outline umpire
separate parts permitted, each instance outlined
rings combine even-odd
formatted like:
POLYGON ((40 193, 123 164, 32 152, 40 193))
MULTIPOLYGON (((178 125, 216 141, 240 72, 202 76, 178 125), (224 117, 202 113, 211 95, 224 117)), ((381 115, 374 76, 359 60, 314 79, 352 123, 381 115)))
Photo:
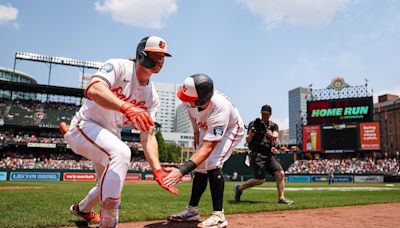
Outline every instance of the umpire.
POLYGON ((249 124, 246 140, 251 151, 251 163, 254 173, 254 178, 251 178, 241 185, 237 185, 234 187, 235 201, 239 203, 242 192, 246 189, 254 186, 264 184, 266 172, 268 172, 275 177, 277 183, 278 197, 279 195, 278 202, 280 204, 290 205, 295 202, 284 198, 284 185, 285 177, 283 169, 281 165, 274 155, 272 150, 279 135, 279 130, 277 124, 269 120, 272 113, 272 109, 268 104, 261 107, 261 118, 256 119, 249 124))

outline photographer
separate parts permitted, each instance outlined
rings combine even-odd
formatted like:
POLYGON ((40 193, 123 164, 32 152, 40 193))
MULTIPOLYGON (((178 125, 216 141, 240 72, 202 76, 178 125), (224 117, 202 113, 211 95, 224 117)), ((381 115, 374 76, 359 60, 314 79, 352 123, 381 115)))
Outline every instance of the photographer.
POLYGON ((251 151, 251 163, 254 173, 254 178, 250 179, 241 185, 237 185, 234 187, 235 201, 239 202, 242 192, 246 189, 254 186, 264 184, 266 172, 268 172, 275 177, 277 183, 278 197, 278 203, 281 204, 289 205, 293 204, 293 201, 285 199, 284 194, 284 182, 285 177, 283 169, 281 165, 274 155, 272 150, 279 135, 279 130, 277 124, 269 120, 272 113, 272 109, 268 104, 261 107, 261 119, 258 118, 249 124, 246 140, 251 151))

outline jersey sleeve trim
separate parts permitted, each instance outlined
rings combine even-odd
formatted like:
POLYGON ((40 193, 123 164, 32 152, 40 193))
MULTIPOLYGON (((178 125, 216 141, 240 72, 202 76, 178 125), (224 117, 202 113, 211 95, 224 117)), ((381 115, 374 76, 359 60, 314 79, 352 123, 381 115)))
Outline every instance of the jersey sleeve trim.
POLYGON ((87 92, 91 86, 101 81, 95 81, 93 82, 87 86, 87 87, 84 92, 84 97, 90 100, 93 100, 87 96, 87 92))
POLYGON ((94 78, 99 78, 103 80, 105 82, 106 82, 110 89, 112 87, 110 82, 109 81, 109 80, 102 76, 98 75, 94 75, 94 76, 91 77, 94 78))

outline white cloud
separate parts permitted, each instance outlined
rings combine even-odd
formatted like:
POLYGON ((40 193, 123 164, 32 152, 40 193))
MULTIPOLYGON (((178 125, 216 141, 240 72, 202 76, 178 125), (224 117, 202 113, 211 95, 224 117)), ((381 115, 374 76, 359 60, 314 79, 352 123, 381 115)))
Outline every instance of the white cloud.
POLYGON ((280 1, 272 0, 236 0, 236 2, 243 4, 253 13, 262 17, 268 29, 272 29, 281 23, 285 23, 296 26, 316 26, 329 24, 335 13, 346 5, 351 0, 278 0, 280 1))
POLYGON ((175 13, 177 10, 176 0, 109 0, 105 0, 103 5, 99 2, 95 2, 95 9, 100 12, 109 13, 113 19, 119 22, 132 26, 136 27, 149 28, 159 29, 165 26, 167 24, 165 22, 171 14, 175 13))
POLYGON ((12 22, 16 20, 18 15, 18 10, 19 9, 15 8, 9 4, 7 5, 0 5, 0 24, 3 24, 12 22))

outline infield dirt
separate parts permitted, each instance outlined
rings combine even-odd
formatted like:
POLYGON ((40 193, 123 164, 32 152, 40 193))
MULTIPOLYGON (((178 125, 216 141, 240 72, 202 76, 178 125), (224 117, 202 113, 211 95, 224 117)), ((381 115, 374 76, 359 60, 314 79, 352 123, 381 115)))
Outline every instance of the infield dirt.
MULTIPOLYGON (((290 227, 302 228, 319 227, 327 228, 336 227, 344 228, 359 227, 367 228, 378 227, 391 228, 400 227, 400 203, 390 203, 386 204, 381 204, 354 206, 350 206, 329 208, 310 209, 276 212, 267 212, 244 214, 235 214, 226 216, 229 223, 228 228, 261 228, 265 227, 269 228, 290 227)), ((120 228, 137 228, 141 227, 156 228, 192 228, 196 227, 197 223, 169 223, 165 220, 160 220, 156 221, 147 221, 119 224, 120 228)), ((202 220, 206 219, 202 216, 202 220)))

